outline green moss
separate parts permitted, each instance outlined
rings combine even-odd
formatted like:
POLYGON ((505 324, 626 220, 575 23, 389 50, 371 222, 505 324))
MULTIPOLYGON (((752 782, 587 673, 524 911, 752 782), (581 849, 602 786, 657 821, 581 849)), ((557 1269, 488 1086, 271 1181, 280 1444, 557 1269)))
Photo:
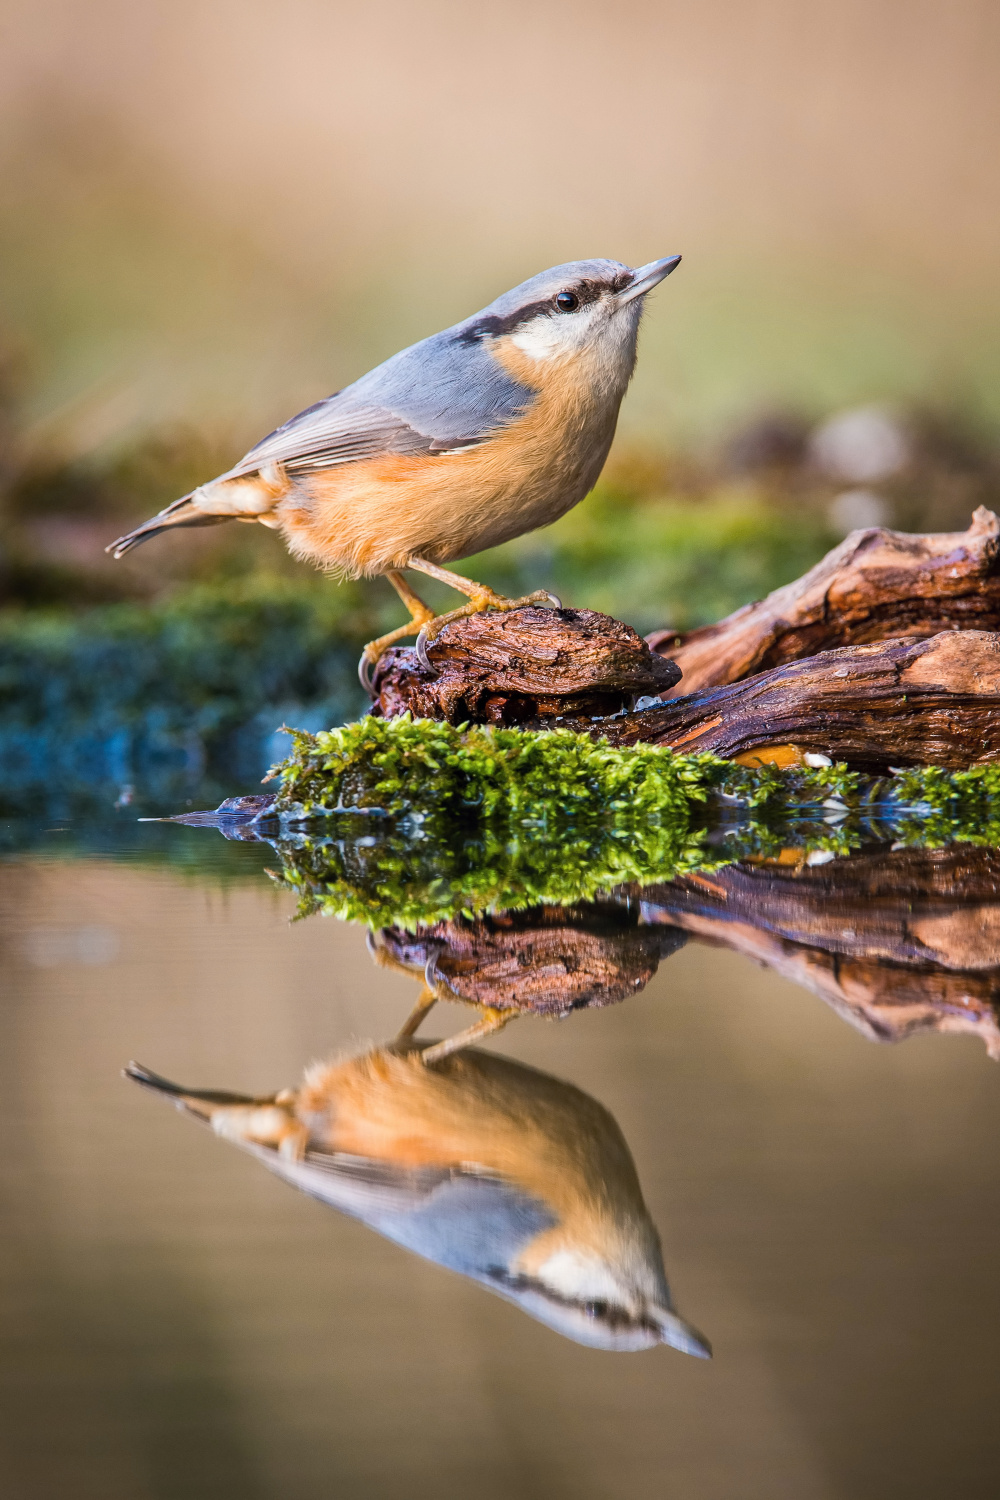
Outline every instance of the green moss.
POLYGON ((281 783, 276 811, 299 830, 275 842, 283 862, 277 879, 298 894, 300 915, 319 911, 378 925, 430 923, 467 912, 549 903, 574 903, 620 884, 645 886, 746 858, 772 858, 789 849, 842 856, 879 838, 935 846, 958 840, 1000 844, 1000 766, 953 773, 930 767, 887 778, 867 778, 843 765, 789 770, 746 768, 707 754, 683 755, 655 745, 618 749, 580 734, 453 726, 405 717, 389 721, 373 718, 315 735, 293 730, 293 754, 274 771, 281 783))
POLYGON ((893 780, 893 792, 900 806, 906 810, 899 819, 897 837, 908 844, 941 845, 952 842, 967 842, 982 846, 1000 846, 1000 764, 974 766, 967 770, 950 772, 938 767, 914 768, 897 773, 893 780))

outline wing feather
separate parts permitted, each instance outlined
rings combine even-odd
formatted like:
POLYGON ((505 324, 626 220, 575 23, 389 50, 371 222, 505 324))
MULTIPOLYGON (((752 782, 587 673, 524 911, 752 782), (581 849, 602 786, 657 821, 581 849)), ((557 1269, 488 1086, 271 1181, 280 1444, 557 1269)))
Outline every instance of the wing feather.
POLYGON ((517 418, 532 402, 536 392, 514 380, 479 339, 470 339, 464 323, 401 352, 347 388, 304 410, 263 439, 222 479, 244 476, 274 463, 295 474, 389 454, 447 453, 479 444, 517 418))

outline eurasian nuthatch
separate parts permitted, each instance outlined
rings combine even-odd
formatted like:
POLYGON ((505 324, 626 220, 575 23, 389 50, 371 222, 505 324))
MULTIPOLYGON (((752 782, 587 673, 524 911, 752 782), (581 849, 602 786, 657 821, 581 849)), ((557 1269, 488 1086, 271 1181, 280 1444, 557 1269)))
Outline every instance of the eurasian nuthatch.
POLYGON ((634 270, 611 259, 573 262, 541 272, 463 322, 402 351, 353 384, 302 412, 264 439, 228 472, 194 490, 107 548, 117 557, 167 528, 215 524, 227 520, 256 521, 281 531, 292 553, 344 577, 386 575, 412 614, 410 623, 368 644, 362 659, 362 681, 386 646, 417 630, 420 655, 446 619, 555 598, 542 591, 513 601, 441 566, 556 520, 585 497, 604 466, 636 357, 637 334, 645 296, 678 265, 676 254, 634 270), (436 618, 402 576, 404 567, 435 577, 469 597, 465 607, 436 618))
POLYGON ((485 1286, 572 1340, 607 1350, 637 1350, 664 1342, 695 1356, 710 1357, 710 1345, 672 1307, 657 1231, 648 1213, 628 1147, 615 1120, 600 1104, 571 1085, 499 1056, 467 1050, 428 1069, 416 1047, 391 1047, 307 1070, 302 1087, 262 1098, 181 1088, 132 1063, 126 1075, 171 1097, 222 1136, 249 1151, 288 1183, 362 1221, 390 1240, 485 1286))

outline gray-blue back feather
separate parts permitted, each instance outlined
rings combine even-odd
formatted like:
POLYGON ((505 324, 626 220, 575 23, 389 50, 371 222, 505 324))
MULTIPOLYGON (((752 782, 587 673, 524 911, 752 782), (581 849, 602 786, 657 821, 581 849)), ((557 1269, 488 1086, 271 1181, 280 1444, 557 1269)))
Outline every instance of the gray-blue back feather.
POLYGON ((558 1222, 546 1204, 506 1180, 469 1171, 440 1169, 402 1169, 358 1158, 309 1152, 303 1163, 291 1163, 266 1148, 251 1148, 263 1162, 293 1185, 333 1207, 357 1219, 399 1245, 438 1264, 478 1280, 494 1281, 498 1272, 507 1273, 520 1252, 535 1237, 558 1222))
POLYGON ((534 391, 515 380, 491 354, 491 337, 511 330, 546 306, 560 289, 587 280, 628 279, 629 268, 610 260, 590 260, 550 268, 509 291, 470 318, 401 351, 346 388, 299 414, 260 442, 224 478, 252 473, 265 465, 279 463, 294 473, 391 453, 407 454, 445 452, 479 443, 512 422, 532 404, 534 391))

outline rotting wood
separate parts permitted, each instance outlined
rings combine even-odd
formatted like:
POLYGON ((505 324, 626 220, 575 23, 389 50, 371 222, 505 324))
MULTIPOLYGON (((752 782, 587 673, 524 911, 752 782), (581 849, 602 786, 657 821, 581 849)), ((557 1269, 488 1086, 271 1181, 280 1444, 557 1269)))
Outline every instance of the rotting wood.
MULTIPOLYGON (((391 717, 409 710, 415 717, 545 728, 560 725, 603 737, 616 746, 651 743, 736 757, 814 752, 878 772, 892 765, 933 764, 956 769, 1000 757, 1000 521, 980 507, 966 532, 915 536, 879 529, 855 533, 803 578, 722 622, 684 637, 670 662, 659 656, 626 625, 593 611, 524 609, 506 614, 483 614, 449 623, 430 647, 431 672, 421 666, 412 648, 389 651, 377 669, 375 712, 391 717), (638 698, 661 699, 633 712, 638 698)), ((667 635, 651 637, 665 651, 667 635)))
POLYGON ((448 624, 428 649, 433 671, 425 671, 412 648, 393 648, 379 661, 374 677, 376 711, 391 718, 408 710, 416 717, 498 724, 551 723, 563 716, 603 717, 619 712, 640 695, 658 696, 678 681, 679 673, 671 663, 653 652, 634 629, 595 611, 528 607, 507 613, 482 613, 448 624))
POLYGON ((956 769, 1000 758, 1000 634, 981 631, 945 632, 926 640, 895 640, 834 650, 761 673, 729 686, 705 690, 597 725, 580 722, 572 727, 599 733, 615 746, 652 743, 731 758, 763 746, 788 743, 875 771, 906 764, 930 764, 956 769))
POLYGON ((895 638, 926 638, 947 630, 1000 630, 1000 520, 989 509, 978 507, 966 532, 916 535, 876 527, 852 533, 804 576, 719 622, 684 634, 662 629, 647 637, 654 649, 670 657, 683 672, 681 685, 669 692, 672 697, 730 683, 827 650, 895 638))

